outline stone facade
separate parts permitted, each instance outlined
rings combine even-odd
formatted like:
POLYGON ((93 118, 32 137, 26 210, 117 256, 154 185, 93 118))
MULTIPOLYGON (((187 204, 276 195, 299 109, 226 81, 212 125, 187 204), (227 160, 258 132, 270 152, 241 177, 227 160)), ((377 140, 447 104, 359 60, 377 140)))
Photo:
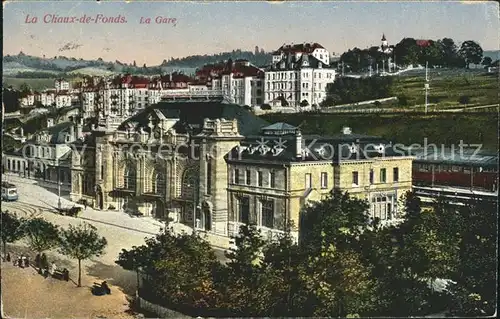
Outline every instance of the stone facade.
POLYGON ((249 125, 256 118, 238 106, 209 105, 197 108, 198 112, 209 112, 212 118, 194 119, 196 109, 188 109, 195 104, 190 103, 181 108, 148 109, 141 117, 134 117, 112 132, 97 129, 81 143, 75 145, 72 158, 72 201, 86 200, 96 208, 111 209, 163 219, 169 218, 215 235, 233 236, 242 224, 256 224, 266 237, 273 237, 291 227, 292 234, 297 235, 300 224, 300 213, 304 206, 324 199, 335 189, 346 191, 371 203, 371 215, 392 221, 396 216, 398 199, 411 188, 411 168, 412 158, 390 153, 391 146, 371 137, 358 136, 348 132, 333 139, 320 139, 303 136, 298 128, 281 122, 267 126, 261 120, 249 125), (354 145, 370 147, 372 141, 377 146, 369 149, 375 156, 358 158, 352 149, 354 145), (326 156, 327 142, 340 148, 336 157, 326 156), (389 154, 381 154, 378 148, 387 149, 389 154), (217 117, 211 107, 222 111, 217 117))

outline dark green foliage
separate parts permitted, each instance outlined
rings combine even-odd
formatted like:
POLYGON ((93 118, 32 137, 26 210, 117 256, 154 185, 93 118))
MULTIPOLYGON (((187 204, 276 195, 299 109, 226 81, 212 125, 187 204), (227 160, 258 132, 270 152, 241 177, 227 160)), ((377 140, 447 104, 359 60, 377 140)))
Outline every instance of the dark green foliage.
POLYGON ((468 40, 470 41, 464 41, 461 46, 458 52, 458 54, 461 58, 465 60, 466 67, 469 68, 469 65, 472 63, 476 64, 480 64, 482 60, 483 54, 483 50, 479 44, 473 41, 468 40))
POLYGON ((93 225, 86 223, 76 226, 70 225, 69 228, 62 231, 60 239, 60 246, 59 248, 61 253, 77 260, 78 262, 78 286, 81 287, 81 261, 96 256, 100 256, 103 252, 107 244, 105 237, 100 237, 96 229, 93 225))
POLYGON ((312 114, 270 114, 261 117, 269 122, 285 122, 295 126, 300 126, 303 134, 318 134, 330 136, 338 134, 344 126, 356 128, 355 133, 384 137, 395 142, 409 145, 416 143, 423 145, 425 139, 430 143, 450 145, 454 144, 458 145, 461 140, 470 143, 481 143, 484 149, 494 150, 498 149, 498 140, 496 130, 498 126, 498 114, 482 113, 452 114, 448 113, 434 114, 430 117, 419 114, 406 113, 406 114, 312 114), (479 140, 478 136, 483 136, 479 140))
POLYGON ((465 96, 460 96, 459 100, 457 101, 461 104, 468 104, 470 103, 470 99, 469 96, 467 96, 463 95, 465 96))
POLYGON ((261 107, 262 110, 271 110, 271 105, 267 104, 263 104, 261 107))
POLYGON ((7 243, 11 243, 23 237, 24 233, 23 232, 22 224, 23 220, 17 217, 18 216, 7 211, 2 211, 0 218, 0 236, 2 241, 4 254, 7 254, 6 245, 7 243))
POLYGON ((22 227, 25 235, 27 239, 29 247, 36 252, 41 253, 52 248, 57 246, 59 243, 59 230, 57 226, 49 222, 42 218, 32 218, 34 219, 29 219, 24 222, 22 227))
MULTIPOLYGON (((327 86, 327 100, 329 97, 332 102, 337 101, 337 104, 345 104, 358 102, 362 101, 389 97, 392 81, 392 77, 379 77, 362 78, 350 78, 348 77, 340 78, 327 86)), ((329 106, 324 103, 323 106, 329 106)))
POLYGON ((356 317, 360 316, 387 317, 424 316, 453 308, 453 313, 460 315, 490 314, 494 309, 496 263, 496 207, 478 202, 460 210, 438 198, 431 210, 421 210, 419 198, 410 192, 404 198, 399 215, 403 220, 399 226, 381 227, 378 220, 370 221, 367 212, 368 205, 365 201, 334 191, 329 198, 302 211, 300 245, 296 244, 289 233, 285 233, 275 241, 264 242, 255 226, 242 226, 235 242, 235 248, 228 252, 229 262, 225 265, 218 264, 207 242, 197 237, 183 235, 175 236, 167 231, 148 241, 146 245, 122 252, 117 263, 126 269, 139 270, 145 279, 140 295, 153 301, 194 316, 237 317, 245 316, 260 317, 356 317), (428 285, 439 278, 450 278, 458 283, 449 290, 456 292, 453 296, 444 292, 436 292, 428 285))

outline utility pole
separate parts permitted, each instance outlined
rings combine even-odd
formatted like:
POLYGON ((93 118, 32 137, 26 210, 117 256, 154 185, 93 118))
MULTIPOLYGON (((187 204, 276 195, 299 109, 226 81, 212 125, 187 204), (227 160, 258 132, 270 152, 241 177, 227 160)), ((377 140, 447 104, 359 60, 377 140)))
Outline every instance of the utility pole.
POLYGON ((428 110, 428 92, 429 88, 428 67, 428 62, 426 62, 425 77, 425 82, 424 86, 425 94, 425 114, 427 114, 428 110))

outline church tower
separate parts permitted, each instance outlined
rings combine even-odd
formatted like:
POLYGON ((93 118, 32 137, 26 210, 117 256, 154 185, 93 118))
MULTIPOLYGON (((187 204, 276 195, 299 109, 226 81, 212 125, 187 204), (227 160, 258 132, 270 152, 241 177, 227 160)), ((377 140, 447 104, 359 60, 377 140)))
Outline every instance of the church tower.
POLYGON ((381 45, 382 51, 385 51, 387 49, 388 45, 388 41, 387 41, 384 33, 381 40, 381 45))

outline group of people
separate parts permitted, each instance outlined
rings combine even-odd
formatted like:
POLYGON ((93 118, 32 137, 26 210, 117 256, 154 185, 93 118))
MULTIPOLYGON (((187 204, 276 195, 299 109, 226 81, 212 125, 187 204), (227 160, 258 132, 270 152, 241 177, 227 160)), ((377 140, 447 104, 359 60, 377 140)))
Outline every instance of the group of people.
POLYGON ((22 254, 16 258, 17 257, 11 258, 10 253, 7 253, 6 257, 6 261, 8 262, 12 261, 14 266, 17 266, 21 268, 28 268, 30 265, 29 256, 25 256, 22 254))

